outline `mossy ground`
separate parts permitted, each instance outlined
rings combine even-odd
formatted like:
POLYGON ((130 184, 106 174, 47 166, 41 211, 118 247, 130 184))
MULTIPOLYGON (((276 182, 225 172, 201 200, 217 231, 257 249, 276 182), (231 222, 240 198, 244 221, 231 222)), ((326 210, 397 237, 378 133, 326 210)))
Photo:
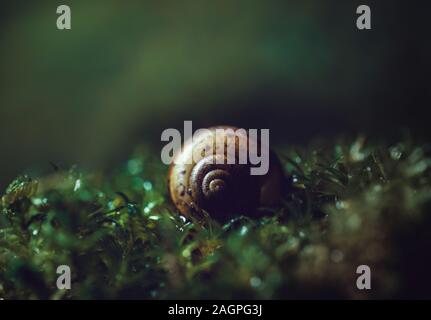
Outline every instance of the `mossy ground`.
POLYGON ((276 208, 260 208, 261 218, 249 218, 239 215, 227 223, 219 223, 208 218, 204 221, 187 220, 177 214, 166 192, 167 167, 161 165, 157 151, 140 147, 125 164, 110 172, 82 172, 76 168, 65 170, 55 168, 52 174, 33 178, 22 177, 6 190, 1 204, 0 225, 0 297, 6 299, 53 299, 130 298, 136 299, 199 298, 383 298, 430 297, 430 248, 431 162, 429 146, 416 144, 407 139, 395 144, 373 144, 361 137, 352 140, 342 139, 334 143, 319 142, 304 148, 276 148, 285 170, 287 187, 281 205, 276 208), (372 291, 359 291, 356 287, 356 267, 363 264, 370 266, 372 274, 372 291), (67 264, 72 270, 72 290, 56 289, 56 267, 67 264))

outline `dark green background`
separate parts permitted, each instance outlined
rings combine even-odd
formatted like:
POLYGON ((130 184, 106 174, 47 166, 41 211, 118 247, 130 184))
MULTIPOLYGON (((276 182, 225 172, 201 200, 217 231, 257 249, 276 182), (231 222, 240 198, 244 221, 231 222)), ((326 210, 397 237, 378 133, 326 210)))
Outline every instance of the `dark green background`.
POLYGON ((193 120, 195 127, 225 124, 258 128, 270 128, 274 144, 302 143, 315 136, 324 136, 346 133, 364 132, 377 137, 389 138, 405 126, 416 135, 427 138, 429 131, 427 112, 430 91, 429 68, 430 46, 428 16, 424 1, 228 1, 13 1, 1 1, 0 32, 0 141, 1 150, 0 186, 4 187, 12 177, 30 168, 49 169, 48 161, 68 165, 76 163, 83 167, 107 166, 127 157, 136 142, 159 142, 160 132, 167 127, 181 128, 183 120, 193 120), (356 27, 356 9, 359 4, 369 4, 372 10, 372 31, 359 31, 356 27), (72 10, 72 31, 56 30, 56 7, 61 4, 69 4, 72 10))

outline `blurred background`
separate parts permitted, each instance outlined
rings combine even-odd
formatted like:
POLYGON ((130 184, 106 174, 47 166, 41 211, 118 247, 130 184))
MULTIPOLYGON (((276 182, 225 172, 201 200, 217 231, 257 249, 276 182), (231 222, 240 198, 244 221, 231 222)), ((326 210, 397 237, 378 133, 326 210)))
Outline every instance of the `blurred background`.
POLYGON ((106 167, 126 158, 137 143, 161 145, 160 136, 163 129, 170 127, 182 129, 183 120, 192 120, 195 128, 220 124, 227 124, 251 128, 271 128, 271 141, 276 144, 306 143, 310 138, 362 132, 377 138, 389 139, 405 128, 420 139, 428 139, 430 129, 428 113, 430 93, 430 44, 428 14, 423 1, 280 1, 228 0, 206 1, 122 1, 104 0, 82 1, 35 1, 7 0, 0 3, 0 188, 4 188, 14 176, 31 168, 49 168, 49 161, 66 166, 76 164, 87 168, 106 167), (356 27, 356 9, 361 3, 370 5, 372 12, 372 31, 359 31, 356 27), (72 30, 62 31, 56 29, 56 7, 61 4, 70 5, 72 13, 72 30))

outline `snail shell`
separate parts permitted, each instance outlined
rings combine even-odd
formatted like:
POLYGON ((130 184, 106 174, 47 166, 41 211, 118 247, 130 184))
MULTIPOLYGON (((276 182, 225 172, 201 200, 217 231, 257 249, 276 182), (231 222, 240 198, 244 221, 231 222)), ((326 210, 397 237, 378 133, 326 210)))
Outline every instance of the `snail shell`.
POLYGON ((249 148, 254 142, 259 151, 260 142, 249 139, 246 131, 233 127, 220 126, 198 131, 193 135, 193 139, 185 142, 181 152, 175 155, 174 161, 170 166, 168 183, 171 199, 182 215, 200 218, 206 213, 218 220, 225 220, 235 215, 245 214, 249 215, 254 213, 259 206, 269 206, 275 204, 280 196, 282 177, 281 165, 274 153, 270 152, 269 157, 269 171, 264 175, 250 175, 250 168, 254 166, 248 163, 248 150, 239 150, 242 148, 249 148), (235 138, 235 164, 228 164, 227 157, 227 145, 235 138), (240 151, 244 151, 247 156, 246 164, 240 164, 238 160, 240 151), (215 131, 220 128, 233 130, 224 130, 222 135, 215 131), (223 150, 218 150, 215 146, 224 146, 223 150), (240 139, 246 139, 246 143, 240 143, 240 139))

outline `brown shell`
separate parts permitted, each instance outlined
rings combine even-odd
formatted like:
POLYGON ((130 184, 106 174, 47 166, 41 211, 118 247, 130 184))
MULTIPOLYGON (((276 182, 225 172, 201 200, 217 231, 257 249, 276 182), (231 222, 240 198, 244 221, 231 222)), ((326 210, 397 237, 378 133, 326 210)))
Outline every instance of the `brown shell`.
POLYGON ((240 149, 253 143, 248 137, 246 130, 240 131, 234 127, 219 126, 206 129, 193 136, 193 146, 190 141, 186 141, 182 151, 175 156, 175 161, 171 164, 168 182, 171 199, 182 215, 200 218, 206 213, 219 220, 225 220, 235 215, 252 214, 258 206, 269 206, 275 204, 280 196, 282 173, 281 166, 276 156, 271 151, 269 169, 267 175, 259 176, 250 174, 251 164, 239 164, 238 158, 240 149), (229 139, 235 139, 235 164, 227 164, 227 146, 229 139), (233 130, 221 136, 215 134, 218 128, 233 130), (196 162, 193 159, 193 151, 202 158, 196 162), (220 151, 216 149, 216 145, 225 145, 224 150, 220 151), (240 139, 245 139, 246 143, 240 143, 240 139))

